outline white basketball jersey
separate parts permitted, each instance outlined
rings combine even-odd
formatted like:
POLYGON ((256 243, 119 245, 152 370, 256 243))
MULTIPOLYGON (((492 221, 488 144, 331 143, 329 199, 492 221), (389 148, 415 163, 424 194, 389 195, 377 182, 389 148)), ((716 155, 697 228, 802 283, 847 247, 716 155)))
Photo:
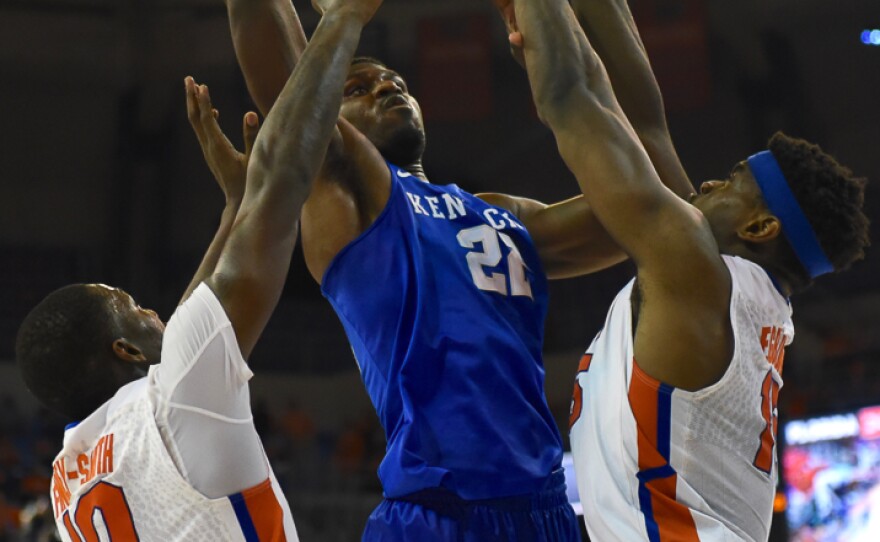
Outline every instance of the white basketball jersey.
MULTIPOLYGON (((257 441, 256 453, 243 445, 238 453, 255 453, 259 455, 248 460, 265 462, 266 481, 251 488, 220 498, 208 498, 193 487, 180 471, 157 422, 157 413, 167 418, 168 399, 163 397, 156 370, 164 364, 168 352, 168 369, 179 370, 171 354, 176 350, 186 350, 177 339, 201 334, 209 338, 198 353, 187 360, 190 366, 200 363, 228 372, 223 353, 232 347, 240 360, 234 335, 222 309, 207 287, 202 285, 170 321, 165 336, 163 364, 151 367, 150 374, 119 389, 115 396, 77 426, 71 427, 65 432, 63 449, 54 462, 51 493, 56 524, 64 542, 297 542, 297 537, 290 509, 257 441), (196 329, 191 322, 217 321, 216 328, 196 329), (220 317, 210 319, 203 317, 212 311, 220 317), (190 318, 190 314, 203 316, 201 319, 190 318)), ((216 443, 203 441, 204 464, 219 454, 216 443)), ((212 390, 222 396, 223 390, 212 390)))
POLYGON ((720 381, 702 390, 690 393, 664 384, 642 372, 634 359, 631 303, 632 281, 617 295, 608 314, 605 326, 582 359, 576 376, 570 421, 573 455, 586 526, 592 539, 604 542, 767 541, 777 480, 775 444, 777 396, 780 388, 784 349, 794 336, 790 305, 774 286, 766 272, 758 265, 737 257, 723 256, 732 278, 730 314, 735 344, 732 362, 720 381))

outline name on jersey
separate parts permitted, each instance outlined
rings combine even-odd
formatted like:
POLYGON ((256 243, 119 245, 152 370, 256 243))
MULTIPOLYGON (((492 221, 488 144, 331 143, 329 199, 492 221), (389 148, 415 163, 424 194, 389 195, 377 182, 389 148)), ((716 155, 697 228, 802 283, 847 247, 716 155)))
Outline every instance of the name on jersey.
POLYGON ((52 499, 56 518, 63 514, 69 506, 71 495, 68 480, 78 480, 79 485, 84 485, 97 476, 111 473, 114 469, 113 452, 114 434, 110 433, 99 438, 96 445, 89 454, 82 453, 77 456, 74 464, 68 465, 66 457, 62 457, 53 463, 53 476, 52 499))
POLYGON ((783 367, 785 339, 784 330, 779 327, 774 327, 768 326, 761 329, 760 343, 767 360, 777 371, 781 375, 783 367))
MULTIPOLYGON (((467 212, 464 202, 461 198, 447 194, 443 194, 439 197, 433 196, 424 196, 406 192, 409 201, 416 214, 431 217, 436 219, 453 220, 466 216, 467 212)), ((496 230, 501 230, 509 228, 525 230, 525 228, 510 216, 507 212, 494 208, 487 208, 482 213, 483 218, 496 230)))

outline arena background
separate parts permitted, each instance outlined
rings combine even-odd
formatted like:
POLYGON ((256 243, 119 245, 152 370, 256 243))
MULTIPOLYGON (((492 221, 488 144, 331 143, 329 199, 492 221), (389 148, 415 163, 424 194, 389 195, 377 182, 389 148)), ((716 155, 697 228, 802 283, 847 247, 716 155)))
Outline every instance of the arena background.
MULTIPOLYGON (((186 120, 183 87, 185 74, 209 85, 225 131, 240 143, 240 118, 251 105, 233 54, 223 2, 219 0, 0 0, 0 361, 0 540, 39 540, 39 512, 44 505, 51 459, 60 445, 60 422, 30 402, 12 363, 15 331, 28 309, 50 290, 71 282, 104 282, 120 286, 167 319, 213 234, 223 204, 186 120), (37 515, 26 536, 19 524, 37 515)), ((880 180, 880 29, 880 8, 876 0, 737 0, 636 0, 632 4, 665 94, 674 140, 693 181, 725 176, 732 164, 762 147, 775 128, 818 142, 859 174, 880 180)), ((491 190, 555 201, 578 192, 557 155, 551 134, 536 121, 523 72, 507 55, 503 30, 487 0, 388 0, 364 36, 361 52, 381 58, 406 76, 427 118, 428 147, 424 164, 433 183, 455 182, 472 192, 491 190)), ((255 414, 269 453, 290 500, 302 541, 354 541, 381 492, 374 473, 385 444, 339 323, 296 255, 280 306, 253 357, 255 414)), ((787 355, 780 411, 783 419, 880 403, 880 252, 874 250, 846 276, 828 278, 795 301, 796 342, 787 355)), ((547 393, 560 425, 564 427, 575 363, 603 320, 607 305, 632 271, 627 263, 593 277, 553 283, 546 331, 547 393)), ((306 1, 294 0, 308 31, 318 22, 306 1)), ((870 186, 867 205, 877 237, 878 192, 870 186)), ((771 540, 786 540, 783 522, 777 515, 771 540)))

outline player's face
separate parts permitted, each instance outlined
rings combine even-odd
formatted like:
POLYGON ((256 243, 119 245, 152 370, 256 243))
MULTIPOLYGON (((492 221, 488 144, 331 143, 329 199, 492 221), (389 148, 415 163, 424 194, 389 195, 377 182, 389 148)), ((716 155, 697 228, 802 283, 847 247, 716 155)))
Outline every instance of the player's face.
POLYGON ((399 74, 381 66, 369 63, 360 63, 352 66, 345 84, 341 111, 341 115, 368 138, 386 159, 400 165, 406 165, 420 160, 425 144, 425 136, 420 105, 409 93, 406 83, 399 74))
POLYGON ((117 332, 121 334, 123 338, 140 348, 149 363, 157 363, 160 359, 162 340, 164 334, 165 326, 155 311, 142 308, 135 301, 132 296, 120 289, 100 284, 93 284, 92 286, 98 294, 103 296, 117 326, 117 332))
POLYGON ((734 239, 741 230, 762 214, 768 213, 762 194, 746 162, 740 162, 733 169, 727 179, 706 181, 700 187, 700 193, 691 199, 691 203, 700 210, 707 219, 719 244, 723 248, 726 241, 734 239))

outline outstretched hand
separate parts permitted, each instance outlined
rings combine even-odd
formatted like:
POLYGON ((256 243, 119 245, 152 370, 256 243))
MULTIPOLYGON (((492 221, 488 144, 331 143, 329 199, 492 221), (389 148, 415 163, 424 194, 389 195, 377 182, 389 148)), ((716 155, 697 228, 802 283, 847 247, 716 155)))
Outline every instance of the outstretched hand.
POLYGON ((384 0, 312 0, 312 4, 315 10, 323 16, 328 13, 333 11, 353 13, 357 15, 364 24, 370 21, 384 0))
POLYGON ((217 121, 220 112, 213 108, 207 86, 197 84, 192 77, 186 77, 185 81, 188 118, 198 140, 209 168, 223 191, 227 201, 241 201, 245 190, 247 166, 259 128, 259 118, 255 112, 246 113, 243 120, 243 132, 245 148, 244 153, 238 151, 221 130, 217 121))
POLYGON ((525 59, 523 49, 523 37, 518 27, 515 12, 514 0, 492 0, 498 10, 503 20, 508 33, 508 39, 512 56, 522 67, 525 67, 525 59))

